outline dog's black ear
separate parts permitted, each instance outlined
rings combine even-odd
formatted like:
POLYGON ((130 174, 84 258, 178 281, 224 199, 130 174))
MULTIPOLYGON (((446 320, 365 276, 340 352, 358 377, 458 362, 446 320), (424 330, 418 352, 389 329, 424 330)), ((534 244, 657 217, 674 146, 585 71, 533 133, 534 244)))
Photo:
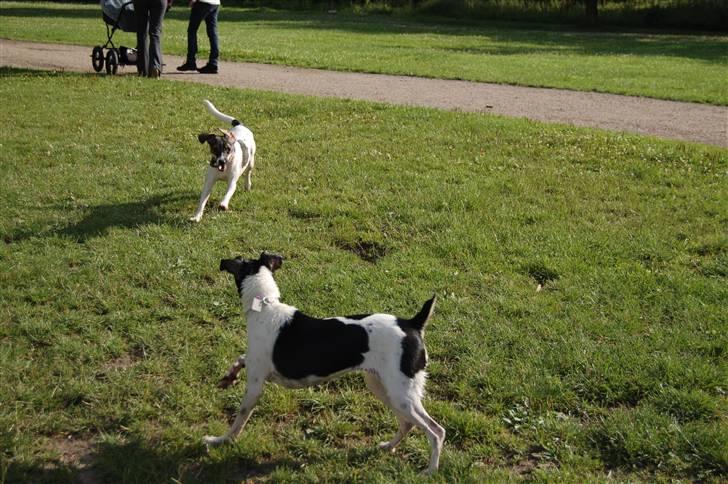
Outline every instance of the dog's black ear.
POLYGON ((198 140, 201 144, 210 141, 210 140, 215 138, 215 135, 207 133, 202 133, 198 135, 198 140))
POLYGON ((272 272, 274 272, 282 266, 283 261, 283 257, 279 255, 270 253, 264 251, 261 254, 259 260, 260 263, 265 266, 272 272))
POLYGON ((226 271, 236 276, 237 276, 242 265, 242 258, 239 257, 235 259, 222 259, 220 262, 220 271, 226 271))

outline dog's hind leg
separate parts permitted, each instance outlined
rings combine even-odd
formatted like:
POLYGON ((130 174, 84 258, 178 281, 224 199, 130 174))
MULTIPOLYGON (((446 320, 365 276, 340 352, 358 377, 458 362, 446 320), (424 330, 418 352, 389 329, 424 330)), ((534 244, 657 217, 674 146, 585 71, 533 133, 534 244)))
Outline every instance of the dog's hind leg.
POLYGON ((248 155, 249 160, 247 165, 246 176, 246 186, 245 184, 246 191, 250 191, 252 186, 252 173, 254 169, 255 163, 255 150, 251 150, 248 155))
POLYGON ((247 168, 246 175, 246 180, 245 187, 246 191, 250 191, 252 186, 252 174, 253 168, 252 164, 247 168))
POLYGON ((402 417, 398 415, 397 416, 399 427, 397 432, 394 436, 390 441, 380 443, 379 448, 393 452, 395 451, 395 449, 413 427, 414 425, 402 417))
POLYGON ((248 385, 245 396, 233 423, 227 432, 221 436, 207 436, 203 437, 203 443, 208 447, 217 447, 235 438, 241 431, 244 427, 252 413, 254 407, 262 393, 263 389, 264 380, 259 379, 251 381, 248 381, 248 385))
POLYGON ((413 389, 409 389, 406 395, 402 395, 392 402, 397 413, 424 431, 430 443, 431 449, 431 454, 428 468, 425 473, 433 473, 439 468, 439 460, 445 436, 445 429, 432 419, 425 410, 420 401, 419 396, 413 393, 413 389))
POLYGON ((380 443, 379 448, 393 452, 396 447, 408 433, 413 428, 413 424, 408 421, 399 414, 396 411, 392 406, 387 396, 386 391, 380 380, 376 375, 366 372, 364 378, 368 388, 375 396, 378 399, 388 407, 392 409, 397 417, 399 425, 398 431, 390 441, 380 443))
POLYGON ((238 373, 245 367, 245 355, 243 354, 237 358, 237 359, 229 369, 222 379, 218 382, 218 388, 224 389, 231 385, 236 381, 238 373))
POLYGON ((439 460, 446 433, 444 428, 437 423, 426 411, 419 400, 413 401, 413 410, 425 427, 422 427, 426 434, 431 445, 431 455, 429 465, 426 471, 429 474, 435 472, 439 466, 439 460))

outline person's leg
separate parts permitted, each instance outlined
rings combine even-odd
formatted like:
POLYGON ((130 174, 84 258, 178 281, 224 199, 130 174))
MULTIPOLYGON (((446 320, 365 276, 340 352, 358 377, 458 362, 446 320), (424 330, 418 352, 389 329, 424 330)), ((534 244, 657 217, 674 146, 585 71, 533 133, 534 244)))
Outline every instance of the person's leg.
POLYGON ((156 77, 161 74, 163 65, 161 35, 162 37, 162 28, 163 20, 166 9, 166 0, 150 0, 149 31, 149 39, 150 44, 149 53, 149 75, 156 77))
POLYGON ((144 76, 148 75, 148 51, 149 47, 147 31, 148 33, 148 15, 147 2, 144 0, 134 0, 133 5, 134 5, 136 25, 137 43, 137 69, 139 74, 144 76))
POLYGON ((186 64, 191 66, 196 65, 196 55, 198 50, 197 37, 197 32, 206 12, 205 6, 206 4, 199 2, 195 2, 191 8, 187 32, 187 57, 186 64))
POLYGON ((210 5, 210 11, 205 19, 207 35, 210 43, 210 53, 208 63, 209 66, 216 68, 218 67, 219 47, 218 38, 217 23, 219 7, 218 5, 210 5))

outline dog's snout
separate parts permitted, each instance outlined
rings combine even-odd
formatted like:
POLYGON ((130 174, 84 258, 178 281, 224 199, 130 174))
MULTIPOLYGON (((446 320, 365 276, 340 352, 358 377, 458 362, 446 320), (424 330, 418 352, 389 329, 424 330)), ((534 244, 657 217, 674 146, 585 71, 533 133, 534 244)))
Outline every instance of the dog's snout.
POLYGON ((226 161, 224 157, 221 157, 213 156, 210 161, 210 166, 214 168, 217 168, 222 171, 225 167, 226 161))

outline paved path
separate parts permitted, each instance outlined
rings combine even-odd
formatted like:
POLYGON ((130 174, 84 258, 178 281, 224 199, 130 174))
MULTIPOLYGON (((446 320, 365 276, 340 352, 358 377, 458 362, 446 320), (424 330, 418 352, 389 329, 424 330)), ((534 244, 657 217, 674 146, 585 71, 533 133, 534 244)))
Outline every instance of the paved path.
MULTIPOLYGON (((319 96, 355 99, 474 112, 484 112, 529 119, 622 131, 728 147, 728 107, 556 89, 530 88, 463 81, 441 80, 399 76, 339 72, 261 64, 221 62, 219 75, 205 75, 175 72, 174 67, 184 62, 180 56, 165 55, 168 72, 163 75, 164 79, 319 96)), ((58 44, 47 44, 0 40, 0 65, 27 68, 91 72, 90 48, 58 44)), ((127 67, 119 72, 134 73, 134 69, 127 67)))

